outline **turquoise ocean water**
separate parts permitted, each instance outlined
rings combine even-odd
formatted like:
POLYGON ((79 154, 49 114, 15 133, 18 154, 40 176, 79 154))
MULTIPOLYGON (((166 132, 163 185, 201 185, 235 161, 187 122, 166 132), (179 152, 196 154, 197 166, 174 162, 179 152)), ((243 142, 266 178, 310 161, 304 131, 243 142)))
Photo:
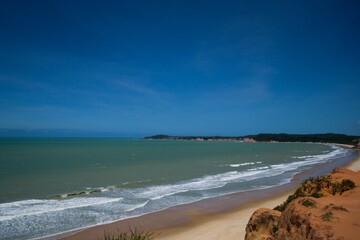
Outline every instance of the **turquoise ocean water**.
POLYGON ((207 141, 128 140, 120 139, 43 139, 0 138, 0 239, 28 239, 47 236, 76 229, 140 215, 178 205, 227 194, 287 184, 295 173, 326 162, 338 167, 355 156, 353 151, 330 145, 290 143, 250 143, 207 141))

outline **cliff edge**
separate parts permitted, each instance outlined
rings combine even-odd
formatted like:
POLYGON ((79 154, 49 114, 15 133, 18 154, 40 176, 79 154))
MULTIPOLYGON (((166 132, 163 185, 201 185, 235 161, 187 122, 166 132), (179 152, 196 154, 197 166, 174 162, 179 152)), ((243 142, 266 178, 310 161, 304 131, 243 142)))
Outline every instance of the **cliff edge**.
POLYGON ((284 203, 278 206, 274 210, 261 208, 254 212, 247 225, 245 240, 302 240, 307 239, 312 240, 331 239, 338 240, 359 239, 360 233, 360 171, 356 172, 343 168, 336 168, 330 173, 321 177, 313 178, 304 181, 294 194, 290 195, 284 203))

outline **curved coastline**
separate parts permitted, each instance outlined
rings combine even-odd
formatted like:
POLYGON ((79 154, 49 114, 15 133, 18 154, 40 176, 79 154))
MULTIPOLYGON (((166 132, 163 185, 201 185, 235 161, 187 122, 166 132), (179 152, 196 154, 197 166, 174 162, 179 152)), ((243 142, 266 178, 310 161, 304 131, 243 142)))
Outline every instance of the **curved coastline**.
MULTIPOLYGON (((236 234, 245 235, 245 226, 253 210, 261 206, 266 206, 271 207, 279 204, 305 179, 311 176, 324 174, 332 170, 334 165, 327 163, 323 163, 314 166, 299 173, 295 174, 289 183, 282 185, 264 189, 260 189, 237 193, 228 194, 223 196, 205 199, 196 202, 179 205, 143 215, 115 221, 110 223, 105 223, 50 236, 41 239, 98 239, 103 236, 104 231, 115 232, 119 229, 126 230, 130 227, 134 228, 161 232, 161 235, 156 239, 184 239, 175 237, 180 234, 184 237, 185 232, 200 231, 197 226, 219 220, 226 219, 237 216, 243 220, 239 220, 244 226, 239 228, 236 234)), ((345 167, 352 169, 360 169, 360 160, 358 152, 354 152, 353 159, 345 164, 345 167)), ((336 145, 343 148, 350 148, 352 146, 336 145)), ((344 165, 343 162, 335 167, 344 165)), ((209 225, 208 231, 213 228, 209 225)))

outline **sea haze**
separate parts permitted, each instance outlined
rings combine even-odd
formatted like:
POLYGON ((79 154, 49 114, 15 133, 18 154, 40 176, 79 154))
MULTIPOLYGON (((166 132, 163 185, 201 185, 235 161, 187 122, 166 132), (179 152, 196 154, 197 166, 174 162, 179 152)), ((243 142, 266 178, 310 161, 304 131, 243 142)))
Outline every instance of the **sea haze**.
POLYGON ((341 165, 353 158, 355 152, 331 145, 291 143, 251 143, 208 141, 129 140, 118 139, 41 139, 1 138, 0 143, 0 224, 0 239, 25 239, 46 236, 84 227, 110 222, 164 209, 173 206, 236 192, 267 188, 288 183, 294 174, 314 166, 327 162, 333 167, 341 165))

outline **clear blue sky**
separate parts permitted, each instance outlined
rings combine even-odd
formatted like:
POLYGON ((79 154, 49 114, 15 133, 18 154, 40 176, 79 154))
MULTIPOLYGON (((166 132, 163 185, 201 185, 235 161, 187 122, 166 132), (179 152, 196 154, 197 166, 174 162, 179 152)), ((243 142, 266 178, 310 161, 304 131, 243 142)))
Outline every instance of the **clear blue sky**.
POLYGON ((156 134, 187 135, 239 135, 261 133, 321 133, 330 132, 360 135, 360 1, 142 1, 36 1, 0 1, 0 135, 87 136, 106 136, 135 137, 156 134))

